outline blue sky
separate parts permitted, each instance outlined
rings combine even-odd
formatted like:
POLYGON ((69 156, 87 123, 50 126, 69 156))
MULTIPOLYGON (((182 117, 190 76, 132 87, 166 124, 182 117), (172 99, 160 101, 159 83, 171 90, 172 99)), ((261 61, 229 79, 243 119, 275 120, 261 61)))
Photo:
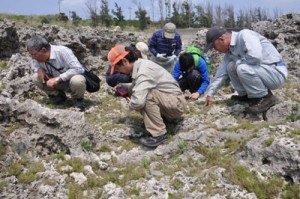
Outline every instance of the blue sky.
MULTIPOLYGON (((60 11, 66 13, 64 14, 69 15, 69 11, 75 11, 80 17, 85 18, 89 18, 86 2, 93 1, 95 0, 0 0, 0 13, 10 13, 24 15, 36 15, 57 14, 59 11, 59 5, 58 1, 60 1, 60 11)), ((285 14, 291 12, 295 12, 300 13, 300 0, 210 0, 208 1, 214 5, 224 5, 226 4, 233 5, 236 12, 240 9, 245 9, 260 7, 267 10, 271 16, 273 13, 274 9, 278 9, 279 13, 285 14)), ((134 12, 137 8, 137 6, 134 2, 141 2, 142 7, 148 11, 148 15, 152 20, 152 12, 150 0, 109 0, 109 9, 115 9, 114 2, 115 2, 122 7, 123 13, 128 20, 131 16, 131 19, 135 18, 134 12)), ((155 20, 159 19, 159 15, 158 0, 154 0, 155 4, 155 20)), ((188 0, 193 2, 193 4, 204 4, 209 0, 188 0)), ((171 0, 171 2, 175 2, 177 0, 171 0)))

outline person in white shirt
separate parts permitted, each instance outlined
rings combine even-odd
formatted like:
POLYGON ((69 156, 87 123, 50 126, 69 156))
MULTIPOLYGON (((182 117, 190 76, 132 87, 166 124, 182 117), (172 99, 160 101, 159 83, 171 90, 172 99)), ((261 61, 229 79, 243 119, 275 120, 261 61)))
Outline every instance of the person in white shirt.
POLYGON ((71 91, 71 95, 75 106, 81 108, 84 106, 83 100, 86 89, 86 80, 83 74, 85 70, 72 51, 72 50, 64 46, 53 45, 49 44, 47 40, 43 37, 39 35, 33 35, 26 43, 27 50, 31 56, 35 61, 35 66, 36 72, 33 76, 33 81, 35 85, 46 93, 49 97, 50 103, 55 104, 61 104, 67 99, 65 91, 71 91))

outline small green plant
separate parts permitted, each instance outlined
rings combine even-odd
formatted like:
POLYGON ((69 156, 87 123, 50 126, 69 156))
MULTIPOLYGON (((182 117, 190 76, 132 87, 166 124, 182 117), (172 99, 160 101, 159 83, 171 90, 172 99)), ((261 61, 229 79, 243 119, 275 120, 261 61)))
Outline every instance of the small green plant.
POLYGON ((178 190, 184 187, 184 184, 180 179, 176 178, 172 180, 171 180, 170 184, 174 187, 175 190, 178 190))
POLYGON ((99 150, 101 152, 111 152, 111 149, 106 145, 104 145, 100 147, 99 150))
POLYGON ((294 122, 295 121, 300 120, 300 114, 298 113, 299 107, 297 104, 296 105, 292 105, 292 108, 291 113, 287 118, 287 120, 294 122))
POLYGON ((235 184, 240 186, 244 188, 250 192, 254 192, 256 194, 257 198, 264 199, 273 198, 277 198, 280 192, 281 192, 283 180, 277 177, 273 177, 267 180, 259 180, 257 177, 255 172, 251 172, 246 168, 242 166, 234 166, 230 168, 229 167, 229 172, 227 172, 227 179, 234 183, 235 184))
POLYGON ((275 138, 273 137, 268 138, 266 141, 265 139, 264 145, 267 147, 271 146, 271 145, 274 141, 275 138))
POLYGON ((128 190, 127 193, 133 195, 139 196, 140 194, 140 189, 134 188, 132 188, 128 190))
POLYGON ((22 183, 27 184, 32 182, 33 181, 38 179, 39 178, 36 174, 45 170, 45 169, 42 163, 38 162, 32 162, 34 163, 30 163, 27 167, 28 167, 28 169, 26 173, 21 173, 18 177, 20 183, 22 183))
POLYGON ((0 181, 0 192, 2 192, 7 185, 6 182, 2 181, 0 181))
POLYGON ((7 147, 3 144, 1 142, 0 145, 0 156, 4 155, 6 152, 7 147))
POLYGON ((21 173, 23 168, 22 164, 18 161, 19 162, 15 162, 13 163, 9 166, 7 172, 8 170, 8 175, 11 176, 19 176, 21 173))
POLYGON ((282 199, 293 199, 300 198, 300 191, 299 184, 297 183, 293 183, 292 185, 290 184, 285 184, 283 188, 282 199))
POLYGON ((143 159, 142 162, 142 164, 144 168, 148 168, 150 164, 150 161, 147 159, 143 159))
POLYGON ((51 179, 45 178, 47 179, 43 179, 43 184, 53 186, 55 186, 57 182, 55 179, 51 179))
POLYGON ((186 141, 182 140, 178 143, 178 146, 181 152, 183 152, 187 149, 188 143, 186 141))
POLYGON ((93 148, 93 143, 92 145, 91 141, 82 141, 81 144, 82 149, 87 151, 91 151, 93 148))
POLYGON ((0 68, 1 70, 5 70, 8 69, 8 65, 6 61, 0 61, 0 68))
POLYGON ((79 185, 74 183, 70 183, 68 186, 68 199, 81 199, 85 198, 83 196, 83 191, 82 189, 79 185))

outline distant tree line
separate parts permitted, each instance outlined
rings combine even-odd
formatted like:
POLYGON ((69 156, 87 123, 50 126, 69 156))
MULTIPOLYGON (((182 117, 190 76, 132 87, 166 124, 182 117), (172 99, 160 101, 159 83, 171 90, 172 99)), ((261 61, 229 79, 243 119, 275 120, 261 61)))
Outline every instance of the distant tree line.
MULTIPOLYGON (((154 23, 162 25, 167 21, 175 23, 178 28, 186 28, 193 27, 191 28, 210 27, 216 25, 221 25, 230 28, 247 28, 251 27, 251 23, 266 20, 272 20, 278 17, 282 13, 279 13, 278 9, 273 10, 273 15, 271 16, 266 9, 259 7, 235 10, 233 5, 229 4, 222 5, 214 5, 208 1, 204 4, 193 4, 192 0, 151 0, 151 6, 152 10, 145 10, 141 4, 141 0, 132 0, 132 2, 136 7, 135 16, 135 20, 125 20, 123 9, 114 1, 114 8, 110 10, 107 0, 86 0, 85 4, 88 9, 90 24, 93 28, 100 25, 107 27, 114 25, 117 25, 122 27, 127 26, 137 26, 141 30, 146 29, 149 24, 154 23), (159 21, 154 21, 155 4, 159 4, 159 21), (152 11, 152 21, 150 17, 152 11)), ((81 19, 81 18, 77 16, 75 12, 72 12, 71 18, 74 25, 78 25, 81 19)))

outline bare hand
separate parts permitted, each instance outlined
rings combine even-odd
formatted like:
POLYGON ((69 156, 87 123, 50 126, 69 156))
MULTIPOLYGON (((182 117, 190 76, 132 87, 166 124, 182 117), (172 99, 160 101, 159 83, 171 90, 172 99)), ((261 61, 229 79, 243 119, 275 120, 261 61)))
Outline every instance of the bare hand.
POLYGON ((200 96, 201 95, 197 92, 193 93, 189 96, 189 99, 197 100, 200 96))
POLYGON ((57 78, 50 78, 47 82, 47 86, 51 88, 55 88, 53 87, 58 83, 56 79, 57 78))
POLYGON ((203 105, 207 106, 211 105, 213 102, 212 96, 207 96, 205 102, 205 104, 203 105))
POLYGON ((43 83, 47 83, 46 82, 49 78, 45 70, 41 68, 40 69, 39 68, 37 72, 38 76, 38 80, 39 78, 43 83))

